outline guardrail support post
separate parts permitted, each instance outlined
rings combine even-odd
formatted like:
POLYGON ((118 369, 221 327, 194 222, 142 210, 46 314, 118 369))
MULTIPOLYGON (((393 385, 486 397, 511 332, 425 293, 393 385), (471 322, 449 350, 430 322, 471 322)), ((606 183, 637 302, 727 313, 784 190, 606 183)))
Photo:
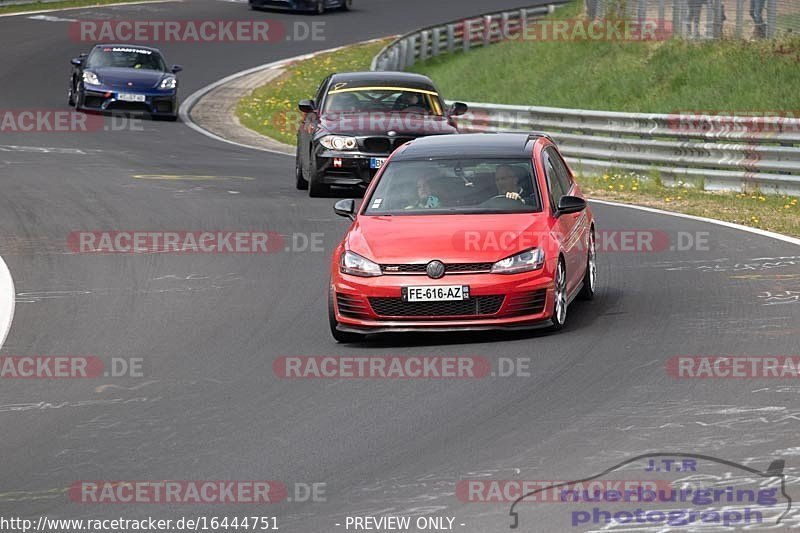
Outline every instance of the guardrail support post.
POLYGON ((771 38, 775 36, 777 28, 777 0, 767 0, 767 16, 766 20, 767 28, 767 37, 771 38))
POLYGON ((463 52, 469 52, 471 45, 472 27, 471 20, 465 20, 464 22, 462 35, 463 45, 463 52))
POLYGON ((441 35, 441 27, 437 27, 433 29, 432 47, 431 52, 431 56, 435 57, 440 55, 441 35))
POLYGON ((447 50, 449 54, 454 53, 455 49, 455 25, 451 23, 447 25, 447 50))
POLYGON ((409 43, 408 48, 407 61, 404 68, 406 68, 414 66, 416 57, 416 51, 417 39, 415 35, 413 35, 408 38, 409 43))
POLYGON ((425 61, 428 57, 428 47, 429 33, 426 29, 426 31, 421 32, 420 39, 419 52, 418 56, 420 61, 425 61))

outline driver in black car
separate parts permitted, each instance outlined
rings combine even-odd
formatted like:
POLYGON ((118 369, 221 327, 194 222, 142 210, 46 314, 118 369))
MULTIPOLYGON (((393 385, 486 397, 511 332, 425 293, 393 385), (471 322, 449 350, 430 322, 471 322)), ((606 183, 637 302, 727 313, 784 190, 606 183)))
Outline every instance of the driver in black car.
POLYGON ((517 200, 524 204, 526 203, 523 197, 524 190, 520 183, 520 179, 514 167, 507 165, 499 165, 495 171, 495 182, 499 196, 504 196, 510 199, 517 200))

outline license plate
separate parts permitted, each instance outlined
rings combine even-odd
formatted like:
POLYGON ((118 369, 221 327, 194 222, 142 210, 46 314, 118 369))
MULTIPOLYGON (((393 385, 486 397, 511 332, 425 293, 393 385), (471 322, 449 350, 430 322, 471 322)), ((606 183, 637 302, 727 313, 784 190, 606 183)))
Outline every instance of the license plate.
POLYGON ((117 99, 121 101, 134 102, 145 102, 145 95, 141 94, 125 93, 119 93, 117 99))
POLYGON ((469 299, 469 286, 456 286, 428 286, 402 287, 402 300, 409 302, 447 301, 457 301, 469 299))
POLYGON ((374 157, 370 159, 370 168, 373 169, 380 169, 383 165, 386 160, 386 158, 374 158, 374 157))

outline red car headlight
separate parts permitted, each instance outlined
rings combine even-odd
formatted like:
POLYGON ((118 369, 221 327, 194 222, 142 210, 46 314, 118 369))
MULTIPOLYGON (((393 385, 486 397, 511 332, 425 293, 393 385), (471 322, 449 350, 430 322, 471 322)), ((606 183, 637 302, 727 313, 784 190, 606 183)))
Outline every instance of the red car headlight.
POLYGON ((382 275, 380 266, 372 261, 350 251, 346 251, 341 257, 340 262, 340 272, 347 274, 363 277, 373 277, 382 275))
POLYGON ((512 274, 537 270, 543 267, 545 258, 544 253, 540 248, 534 248, 517 254, 497 262, 492 266, 491 273, 502 274, 512 274))

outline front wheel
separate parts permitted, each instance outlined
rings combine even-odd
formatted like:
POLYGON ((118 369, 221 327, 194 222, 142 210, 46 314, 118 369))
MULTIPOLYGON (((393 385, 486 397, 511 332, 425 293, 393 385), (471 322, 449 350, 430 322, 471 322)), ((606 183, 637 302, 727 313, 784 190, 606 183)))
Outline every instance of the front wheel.
POLYGON ((309 182, 305 179, 300 159, 299 152, 296 156, 296 163, 295 174, 296 188, 299 190, 307 190, 309 187, 309 182))
POLYGON ((317 15, 321 15, 325 13, 326 10, 325 5, 325 0, 318 0, 316 5, 315 8, 315 12, 317 15))
POLYGON ((583 286, 579 295, 580 298, 584 300, 592 300, 595 296, 597 273, 595 236, 593 228, 590 232, 586 269, 583 281, 583 286))
POLYGON ((339 331, 337 328, 338 324, 335 313, 334 304, 334 293, 332 287, 329 292, 328 305, 329 324, 332 336, 338 343, 355 343, 363 341, 367 335, 355 333, 339 331))
POLYGON ((345 0, 340 8, 345 11, 349 11, 352 10, 353 0, 345 0))
POLYGON ((554 288, 554 299, 553 314, 551 318, 551 330, 556 331, 561 330, 564 326, 566 320, 567 308, 567 286, 566 269, 564 263, 563 258, 559 258, 556 274, 554 288))
POLYGON ((70 85, 68 93, 68 105, 74 107, 75 105, 75 98, 74 83, 71 82, 70 85))

